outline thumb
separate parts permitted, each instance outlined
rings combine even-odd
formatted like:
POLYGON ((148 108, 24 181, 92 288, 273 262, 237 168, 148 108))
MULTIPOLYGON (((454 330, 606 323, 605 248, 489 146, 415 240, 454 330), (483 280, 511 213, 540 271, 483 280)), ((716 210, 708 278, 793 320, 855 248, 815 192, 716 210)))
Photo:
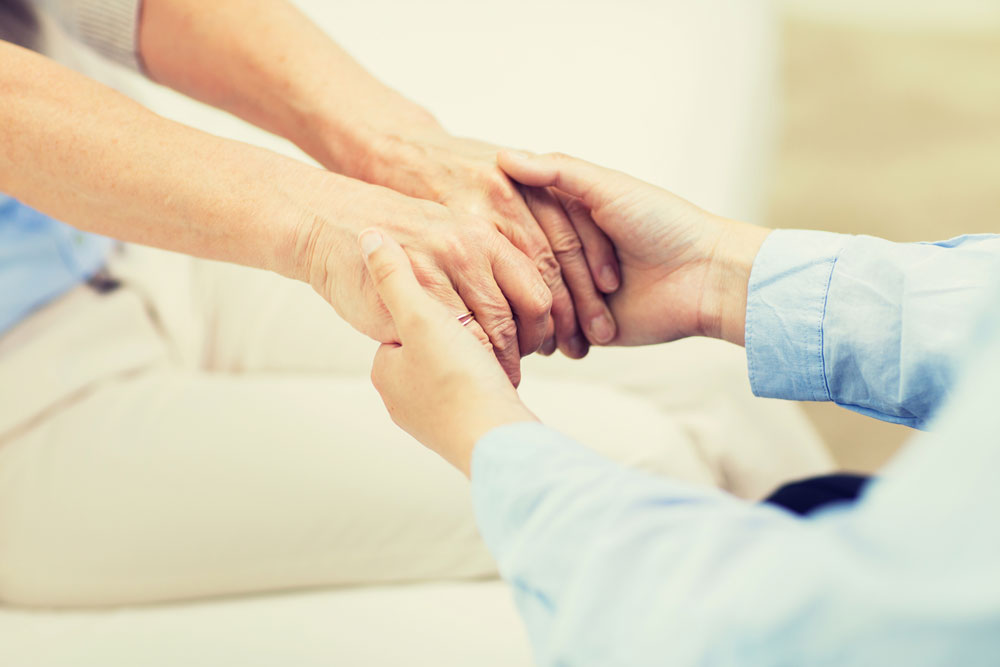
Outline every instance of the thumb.
POLYGON ((596 208, 614 198, 616 189, 615 185, 624 185, 622 178, 629 178, 620 172, 605 168, 586 161, 559 153, 552 153, 541 155, 509 150, 501 150, 497 157, 499 166, 512 179, 528 186, 541 187, 554 187, 568 194, 581 199, 591 208, 596 208))
POLYGON ((405 338, 408 330, 425 317, 433 302, 425 292, 416 277, 409 259, 402 247, 393 239, 384 235, 378 229, 370 228, 361 232, 359 236, 359 244, 376 291, 391 315, 401 339, 405 338))

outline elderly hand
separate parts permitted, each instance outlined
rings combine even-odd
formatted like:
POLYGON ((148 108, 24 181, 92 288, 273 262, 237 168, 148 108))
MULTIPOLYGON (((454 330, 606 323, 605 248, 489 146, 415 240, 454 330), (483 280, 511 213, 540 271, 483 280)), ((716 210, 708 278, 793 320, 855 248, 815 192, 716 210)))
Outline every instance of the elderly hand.
POLYGON ((622 272, 622 287, 607 299, 619 327, 611 345, 638 345, 658 343, 695 335, 718 337, 743 345, 747 284, 754 258, 770 230, 717 217, 664 190, 627 175, 560 154, 534 155, 505 150, 498 155, 499 164, 515 181, 535 187, 554 187, 581 239, 596 234, 606 234, 616 246, 622 272))
POLYGON ((454 212, 439 204, 407 197, 391 190, 324 173, 324 179, 338 179, 338 188, 324 188, 322 183, 309 189, 315 193, 306 208, 310 213, 303 222, 296 253, 303 257, 305 278, 353 327, 381 342, 399 342, 399 335, 387 310, 380 300, 355 246, 359 230, 375 224, 393 235, 406 251, 420 283, 456 317, 471 310, 477 319, 469 328, 490 344, 514 386, 520 381, 520 357, 538 349, 545 337, 552 297, 531 261, 485 220, 454 212))
POLYGON ((360 234, 359 240, 373 285, 395 322, 399 343, 382 344, 377 353, 372 367, 372 379, 394 422, 468 475, 472 451, 476 442, 491 429, 504 424, 536 419, 522 403, 487 347, 464 327, 449 310, 426 293, 417 279, 409 258, 397 242, 374 228, 360 234))
POLYGON ((586 354, 590 343, 604 344, 615 337, 615 324, 602 295, 616 291, 620 281, 617 259, 608 239, 600 231, 580 238, 557 198, 546 188, 518 188, 498 167, 495 159, 497 147, 483 142, 451 136, 434 123, 426 123, 385 135, 373 147, 360 177, 409 195, 438 202, 453 210, 471 214, 489 221, 532 261, 552 294, 552 320, 541 352, 552 353, 556 347, 569 357, 580 358, 586 354))
MULTIPOLYGON (((215 0, 211 12, 200 11, 201 0, 173 0, 144 4, 137 37, 142 59, 154 79, 289 139, 331 171, 393 189, 409 196, 437 202, 456 212, 488 220, 529 257, 548 285, 553 305, 542 349, 550 352, 557 346, 573 358, 585 355, 589 340, 602 343, 614 337, 614 325, 600 291, 613 291, 618 283, 615 257, 606 239, 595 238, 582 245, 556 199, 544 189, 519 191, 495 165, 496 147, 450 136, 428 112, 374 78, 290 2, 258 2, 251 13, 239 0, 215 0), (175 46, 183 38, 185 49, 175 46)), ((532 323, 519 321, 519 326, 532 328, 532 323)), ((398 238, 409 249, 405 237, 398 238)))

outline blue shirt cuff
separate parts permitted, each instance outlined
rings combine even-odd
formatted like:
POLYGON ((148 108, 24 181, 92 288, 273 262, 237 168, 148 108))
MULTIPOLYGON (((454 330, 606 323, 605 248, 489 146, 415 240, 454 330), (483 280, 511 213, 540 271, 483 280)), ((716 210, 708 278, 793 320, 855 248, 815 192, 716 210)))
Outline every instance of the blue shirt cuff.
POLYGON ((850 236, 818 231, 776 230, 765 240, 753 265, 748 287, 745 338, 750 385, 756 396, 799 400, 828 401, 831 396, 825 373, 823 327, 828 292, 835 263, 850 236))

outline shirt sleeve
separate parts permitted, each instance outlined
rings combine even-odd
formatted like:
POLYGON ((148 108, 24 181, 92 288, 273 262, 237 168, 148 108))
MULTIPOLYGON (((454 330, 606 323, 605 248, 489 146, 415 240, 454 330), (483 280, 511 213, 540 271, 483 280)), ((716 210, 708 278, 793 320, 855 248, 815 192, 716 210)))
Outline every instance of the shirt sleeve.
POLYGON ((755 394, 764 397, 831 402, 883 420, 924 428, 954 383, 955 370, 964 356, 1000 259, 1000 236, 972 235, 936 243, 898 244, 871 237, 779 229, 766 239, 754 264, 749 283, 745 335, 750 382, 755 394))
POLYGON ((917 447, 895 475, 874 483, 858 508, 802 519, 773 506, 749 503, 710 488, 685 485, 618 466, 540 424, 514 424, 494 430, 479 441, 473 454, 472 489, 480 530, 514 596, 540 666, 596 667, 683 664, 983 664, 983 657, 1000 650, 995 624, 1000 618, 1000 579, 995 576, 995 559, 1000 549, 1000 524, 988 518, 1000 496, 992 474, 1000 463, 1000 451, 991 439, 1000 417, 991 416, 987 430, 963 416, 970 436, 959 441, 968 456, 956 456, 953 447, 917 447), (928 495, 927 478, 937 474, 933 499, 928 495))
POLYGON ((143 0, 41 0, 38 5, 51 14, 70 35, 106 58, 137 71, 143 71, 138 48, 138 30, 143 0))

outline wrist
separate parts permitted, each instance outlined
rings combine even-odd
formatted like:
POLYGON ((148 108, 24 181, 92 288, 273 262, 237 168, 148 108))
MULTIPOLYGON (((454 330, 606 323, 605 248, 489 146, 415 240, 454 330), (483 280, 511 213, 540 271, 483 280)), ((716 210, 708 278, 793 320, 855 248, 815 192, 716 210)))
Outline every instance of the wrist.
POLYGON ((418 156, 412 154, 412 146, 417 137, 446 133, 430 113, 391 90, 387 89, 375 95, 376 104, 366 105, 366 109, 353 109, 348 113, 337 113, 336 107, 330 106, 328 111, 311 116, 302 140, 295 142, 325 167, 338 173, 372 183, 389 186, 389 175, 405 161, 409 162, 418 156))
POLYGON ((711 253, 700 308, 699 319, 701 335, 722 339, 742 346, 744 342, 748 285, 751 271, 760 248, 772 230, 752 224, 729 220, 722 220, 723 230, 711 253))
POLYGON ((469 413, 470 419, 457 430, 458 437, 442 449, 442 455, 468 477, 471 471, 471 462, 474 450, 479 441, 493 430, 511 424, 527 422, 538 422, 540 421, 519 399, 503 405, 492 405, 489 411, 482 413, 469 413))
POLYGON ((347 210, 351 202, 363 197, 367 185, 346 177, 299 163, 302 168, 284 170, 267 184, 267 211, 275 220, 280 220, 278 236, 268 249, 272 254, 272 266, 267 267, 287 277, 308 283, 317 288, 325 284, 328 258, 336 256, 340 245, 345 250, 354 247, 356 232, 347 222, 363 224, 365 220, 357 220, 347 210))

